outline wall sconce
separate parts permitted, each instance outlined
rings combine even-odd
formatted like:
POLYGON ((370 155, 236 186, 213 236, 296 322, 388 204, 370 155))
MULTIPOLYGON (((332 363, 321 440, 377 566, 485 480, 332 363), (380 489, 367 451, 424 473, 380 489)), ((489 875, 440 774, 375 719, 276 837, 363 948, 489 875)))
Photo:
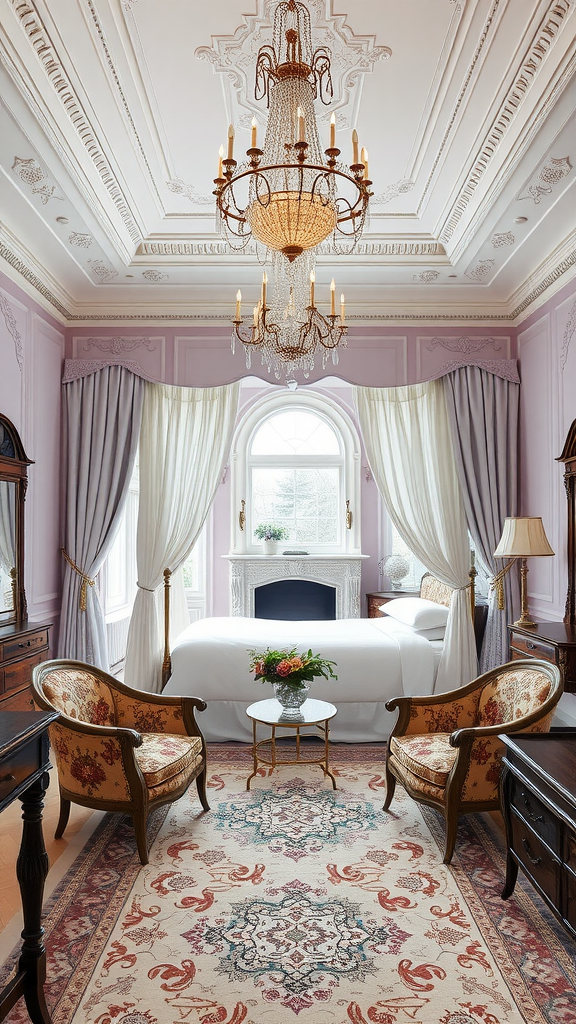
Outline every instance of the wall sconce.
POLYGON ((503 578, 517 559, 521 560, 520 572, 521 586, 521 616, 513 625, 532 628, 537 624, 529 618, 527 603, 527 568, 526 561, 527 557, 554 555, 545 533, 541 517, 506 517, 502 535, 493 557, 509 558, 510 560, 496 575, 491 582, 491 589, 496 588, 498 595, 498 607, 502 610, 504 606, 503 593, 503 578))

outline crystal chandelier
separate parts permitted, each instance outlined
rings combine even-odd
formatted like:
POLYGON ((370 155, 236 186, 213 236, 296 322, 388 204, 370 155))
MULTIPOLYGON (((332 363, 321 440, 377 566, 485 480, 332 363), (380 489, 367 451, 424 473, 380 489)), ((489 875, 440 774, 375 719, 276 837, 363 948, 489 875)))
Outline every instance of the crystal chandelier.
POLYGON ((242 321, 240 301, 237 297, 232 343, 239 339, 245 347, 249 367, 251 350, 259 350, 263 360, 277 375, 303 369, 306 376, 314 365, 314 354, 321 349, 324 363, 330 354, 336 363, 338 346, 345 343, 344 296, 337 316, 332 287, 330 314, 323 316, 314 303, 315 249, 330 238, 334 253, 351 253, 365 225, 370 191, 367 154, 363 148, 359 160, 357 133, 353 131, 353 158, 350 167, 338 161, 340 151, 335 144, 335 115, 331 117, 329 145, 322 154, 314 107, 316 97, 327 105, 333 98, 329 51, 324 47, 312 49, 309 11, 299 0, 282 0, 275 8, 272 45, 262 45, 257 56, 255 99, 267 98, 269 113, 263 149, 257 147, 257 121, 252 121, 251 145, 240 165, 234 158, 234 128, 229 127, 227 157, 221 148, 215 194, 222 233, 234 250, 243 249, 252 238, 271 260, 274 280, 272 302, 267 306, 267 278, 263 283, 261 299, 254 311, 251 325, 242 321))

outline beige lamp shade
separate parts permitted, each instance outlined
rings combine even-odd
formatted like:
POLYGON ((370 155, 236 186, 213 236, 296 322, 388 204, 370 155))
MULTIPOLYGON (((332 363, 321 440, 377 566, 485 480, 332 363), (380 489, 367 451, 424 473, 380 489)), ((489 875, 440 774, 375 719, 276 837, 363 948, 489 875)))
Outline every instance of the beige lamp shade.
POLYGON ((524 558, 536 556, 550 556, 554 554, 546 536, 541 517, 509 517, 505 519, 502 535, 493 556, 501 558, 524 558))

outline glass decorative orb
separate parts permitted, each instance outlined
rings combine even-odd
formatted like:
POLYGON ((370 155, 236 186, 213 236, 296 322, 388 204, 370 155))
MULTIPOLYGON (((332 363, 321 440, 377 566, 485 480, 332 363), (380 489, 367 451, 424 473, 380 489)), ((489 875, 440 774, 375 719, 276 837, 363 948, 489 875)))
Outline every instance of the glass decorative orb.
POLYGON ((408 574, 410 570, 410 566, 407 559, 400 555, 391 555, 386 560, 383 566, 384 572, 390 580, 393 589, 399 589, 401 586, 401 582, 408 574))

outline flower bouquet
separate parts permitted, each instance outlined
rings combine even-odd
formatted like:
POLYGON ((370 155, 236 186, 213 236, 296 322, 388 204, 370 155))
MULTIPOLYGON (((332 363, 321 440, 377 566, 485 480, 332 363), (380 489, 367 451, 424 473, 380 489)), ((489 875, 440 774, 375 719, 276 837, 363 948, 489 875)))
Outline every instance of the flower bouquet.
POLYGON ((338 679, 333 670, 335 662, 315 656, 310 649, 307 653, 298 654, 295 646, 291 650, 277 651, 268 648, 262 653, 254 651, 249 652, 251 657, 250 668, 255 674, 253 679, 273 683, 276 698, 282 706, 283 712, 281 717, 285 720, 300 721, 303 717, 299 709, 306 699, 310 683, 316 676, 338 679))

